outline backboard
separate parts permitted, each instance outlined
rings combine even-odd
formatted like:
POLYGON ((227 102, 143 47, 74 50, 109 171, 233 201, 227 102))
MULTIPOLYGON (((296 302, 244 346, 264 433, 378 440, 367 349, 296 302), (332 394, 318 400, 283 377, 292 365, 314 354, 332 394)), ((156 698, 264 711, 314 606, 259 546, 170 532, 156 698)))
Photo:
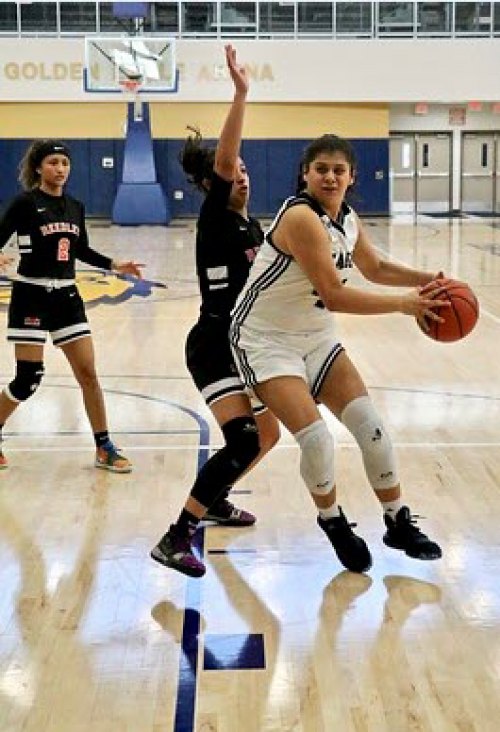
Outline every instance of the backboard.
POLYGON ((84 89, 88 93, 118 93, 123 91, 123 87, 130 80, 139 82, 138 93, 175 93, 178 88, 178 72, 176 67, 175 38, 145 36, 125 36, 86 36, 85 43, 84 89))

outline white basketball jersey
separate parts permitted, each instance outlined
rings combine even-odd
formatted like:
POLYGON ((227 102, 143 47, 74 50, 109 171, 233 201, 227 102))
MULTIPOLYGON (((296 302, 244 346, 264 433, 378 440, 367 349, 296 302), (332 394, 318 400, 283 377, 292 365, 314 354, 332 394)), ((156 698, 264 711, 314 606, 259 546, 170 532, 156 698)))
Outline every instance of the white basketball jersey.
POLYGON ((246 326, 256 331, 307 334, 333 329, 333 314, 325 308, 308 277, 291 255, 282 252, 272 243, 272 234, 286 210, 295 205, 309 205, 319 216, 329 235, 333 260, 338 271, 340 279, 345 283, 353 266, 353 252, 358 236, 358 225, 353 210, 344 203, 338 221, 333 221, 306 193, 286 199, 270 227, 250 272, 250 276, 238 299, 233 312, 233 327, 246 326))

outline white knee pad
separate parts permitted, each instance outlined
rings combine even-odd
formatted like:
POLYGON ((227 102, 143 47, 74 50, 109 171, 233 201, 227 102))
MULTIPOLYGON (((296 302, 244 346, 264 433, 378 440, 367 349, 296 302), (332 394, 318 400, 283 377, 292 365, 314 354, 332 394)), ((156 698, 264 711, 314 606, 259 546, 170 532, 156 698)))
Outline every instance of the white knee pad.
POLYGON ((366 473, 372 488, 376 491, 394 487, 399 484, 399 480, 395 458, 391 441, 385 430, 382 422, 371 401, 370 397, 364 396, 355 399, 349 403, 342 413, 341 420, 357 441, 362 453, 366 473))
POLYGON ((301 448, 301 456, 300 469, 301 475, 310 492, 317 495, 326 495, 332 490, 334 483, 334 440, 324 421, 320 419, 293 435, 301 448))

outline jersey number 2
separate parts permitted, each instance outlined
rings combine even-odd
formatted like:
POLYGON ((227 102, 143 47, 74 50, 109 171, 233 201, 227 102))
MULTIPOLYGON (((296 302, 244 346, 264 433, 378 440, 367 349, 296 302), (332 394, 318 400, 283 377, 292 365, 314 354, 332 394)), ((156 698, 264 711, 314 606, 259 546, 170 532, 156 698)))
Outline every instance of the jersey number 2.
POLYGON ((60 261, 68 261, 69 259, 70 240, 66 238, 59 239, 58 245, 57 260, 60 261))

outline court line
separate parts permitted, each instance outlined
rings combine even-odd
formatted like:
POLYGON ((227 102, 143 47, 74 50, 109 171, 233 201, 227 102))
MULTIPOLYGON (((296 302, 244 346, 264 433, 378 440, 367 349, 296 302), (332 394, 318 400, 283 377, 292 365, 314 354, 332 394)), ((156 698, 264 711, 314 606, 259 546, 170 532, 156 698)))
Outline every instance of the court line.
MULTIPOLYGON (((500 395, 495 395, 466 392, 457 392, 441 390, 425 389, 408 386, 395 387, 383 385, 373 385, 367 384, 368 391, 376 391, 415 394, 426 396, 447 397, 465 399, 476 399, 490 401, 500 401, 500 395)), ((163 381, 188 381, 192 383, 191 377, 182 375, 172 376, 115 374, 99 374, 100 380, 107 379, 138 379, 163 381)), ((75 382, 73 375, 52 375, 44 378, 43 387, 49 388, 71 389, 79 392, 80 388, 75 382), (74 383, 69 384, 47 383, 49 378, 67 378, 74 383)), ((167 399, 160 397, 117 389, 102 387, 103 392, 124 396, 129 396, 150 401, 156 401, 174 408, 181 407, 177 403, 171 402, 167 399)), ((0 379, 9 379, 12 375, 0 375, 0 379)), ((116 430, 112 430, 115 435, 116 430)))
MULTIPOLYGON (((402 442, 392 441, 393 447, 400 448, 428 449, 434 447, 460 449, 467 448, 500 447, 500 441, 464 442, 438 442, 434 441, 424 442, 402 442)), ((191 451, 205 450, 210 451, 221 449, 224 445, 215 443, 216 444, 200 444, 195 446, 187 444, 173 445, 153 445, 139 446, 127 445, 122 448, 128 452, 174 451, 178 450, 191 451)), ((39 452, 68 452, 86 452, 93 449, 93 445, 81 446, 63 447, 59 445, 52 447, 17 447, 9 445, 8 453, 39 452)), ((360 450, 357 443, 335 441, 335 447, 360 450)), ((275 445, 272 450, 298 449, 296 445, 292 444, 275 445)))
MULTIPOLYGON (((202 583, 194 579, 188 579, 186 583, 186 597, 181 643, 181 651, 179 659, 178 682, 175 704, 175 712, 173 732, 193 732, 194 728, 198 675, 198 662, 201 624, 200 617, 202 583)), ((140 446, 126 449, 133 451, 184 450, 198 450, 198 472, 208 458, 210 450, 219 447, 209 443, 210 430, 207 422, 200 414, 186 407, 162 398, 117 390, 105 390, 106 392, 121 395, 132 396, 148 401, 158 402, 185 413, 194 419, 199 428, 199 442, 197 446, 188 445, 166 446, 140 446)), ((446 443, 424 442, 422 443, 395 443, 396 447, 408 447, 429 449, 431 447, 447 447, 464 448, 473 446, 488 447, 498 447, 500 443, 446 443)), ((40 452, 61 451, 61 444, 53 448, 13 448, 12 452, 40 452)), ((197 534, 199 552, 203 557, 204 537, 204 527, 197 534)), ((356 443, 338 442, 339 447, 360 449, 356 443)), ((277 446, 275 449, 297 449, 295 444, 277 446)), ((88 451, 88 446, 67 449, 65 451, 88 451)), ((80 388, 75 385, 53 385, 59 388, 80 388)))
POLYGON ((465 392, 460 393, 449 391, 441 391, 429 389, 422 389, 414 387, 410 387, 372 386, 368 385, 367 387, 369 391, 378 391, 415 394, 441 397, 445 397, 465 399, 480 399, 488 401, 500 401, 500 396, 493 395, 477 394, 465 392))
MULTIPOLYGON (((201 595, 202 583, 188 578, 186 585, 186 596, 181 643, 181 651, 179 658, 178 683, 175 704, 175 711, 173 732, 194 732, 195 712, 199 647, 201 595)), ((168 402, 169 406, 174 407, 193 418, 198 426, 199 436, 197 474, 209 457, 209 443, 210 429, 205 419, 195 411, 181 405, 168 402)), ((204 527, 200 527, 196 534, 196 547, 203 557, 204 537, 204 527)))
MULTIPOLYGON (((190 415, 200 425, 202 421, 208 431, 208 425, 202 416, 197 412, 170 400, 155 396, 115 389, 104 389, 105 393, 131 397, 157 403, 162 404, 190 415)), ((487 442, 483 441, 469 442, 439 442, 431 441, 409 442, 394 442, 393 445, 398 448, 428 449, 432 447, 448 448, 498 447, 500 443, 496 441, 487 442)), ((500 401, 500 397, 468 394, 462 395, 449 392, 432 392, 416 389, 400 387, 369 387, 381 391, 407 392, 440 396, 446 395, 453 398, 482 399, 490 401, 500 401)), ((166 450, 220 449, 223 445, 219 443, 211 444, 200 442, 196 448, 189 444, 173 445, 162 445, 126 446, 127 450, 132 452, 166 450)), ((53 452, 62 450, 60 444, 56 447, 34 447, 18 448, 9 446, 9 450, 13 452, 53 452)), ((15 439, 20 437, 42 439, 49 439, 51 435, 20 432, 16 433, 4 432, 4 439, 15 439)), ((170 431, 157 431, 150 434, 168 435, 197 434, 180 430, 170 431)), ((49 387, 78 390, 80 386, 76 384, 45 384, 49 387)), ((356 443, 336 441, 337 446, 347 448, 358 447, 356 443)), ((64 448, 75 452, 86 451, 90 447, 81 445, 71 448, 64 448)), ((134 436, 142 433, 124 430, 113 434, 134 436)), ((72 433, 52 433, 64 438, 72 433)), ((273 449, 283 449, 292 446, 278 445, 273 449)), ((75 434, 89 434, 83 431, 75 434)))
MULTIPOLYGON (((492 394, 475 394, 471 392, 460 392, 431 389, 423 389, 413 386, 391 386, 367 384, 367 390, 372 391, 378 391, 414 394, 420 394, 424 396, 449 397, 456 399, 484 399, 488 401, 500 401, 500 395, 492 394)), ((144 379, 148 381, 188 381, 192 384, 192 379, 189 375, 167 376, 161 376, 153 374, 99 374, 99 379, 144 379)), ((58 389, 71 389, 78 392, 80 388, 75 382, 74 375, 55 374, 51 376, 45 376, 43 382, 43 388, 58 389), (72 383, 68 384, 52 384, 48 382, 52 378, 63 379, 68 378, 72 383)), ((150 401, 156 401, 176 408, 181 406, 163 397, 126 391, 122 389, 107 388, 102 386, 102 390, 107 394, 116 394, 120 396, 129 396, 150 401)), ((12 378, 12 374, 0 374, 0 379, 7 380, 12 378)))
POLYGON ((500 324, 500 317, 497 316, 492 313, 481 305, 480 310, 480 316, 484 314, 494 321, 495 323, 500 324))

